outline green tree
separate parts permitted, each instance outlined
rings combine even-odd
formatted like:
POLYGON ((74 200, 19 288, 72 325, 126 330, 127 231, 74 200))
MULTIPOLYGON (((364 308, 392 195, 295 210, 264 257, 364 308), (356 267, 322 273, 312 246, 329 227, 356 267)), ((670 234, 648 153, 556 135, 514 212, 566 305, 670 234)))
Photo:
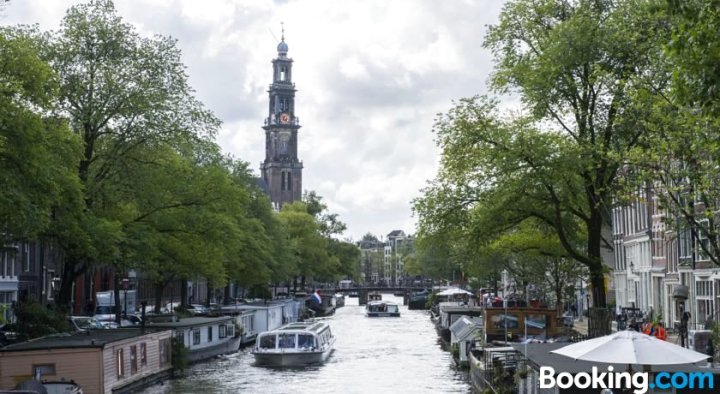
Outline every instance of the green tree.
POLYGON ((287 235, 290 249, 291 261, 296 268, 295 275, 300 277, 302 286, 304 289, 306 278, 316 276, 326 276, 333 271, 332 261, 328 253, 328 240, 320 234, 318 222, 307 210, 306 203, 300 202, 283 205, 279 216, 287 235))
POLYGON ((69 302, 73 280, 90 266, 99 262, 115 263, 119 260, 121 241, 126 238, 121 221, 105 212, 118 210, 110 204, 121 199, 114 198, 112 182, 132 167, 148 167, 153 164, 135 161, 132 152, 159 146, 173 140, 199 141, 212 136, 220 122, 193 97, 175 40, 166 37, 142 38, 131 25, 124 23, 116 13, 111 0, 94 0, 88 3, 71 7, 62 22, 60 30, 49 36, 45 54, 59 76, 60 88, 59 112, 69 117, 71 128, 83 141, 83 154, 77 165, 85 196, 86 213, 58 231, 56 236, 65 253, 64 274, 58 301, 62 306, 69 302))
POLYGON ((81 208, 80 184, 76 176, 75 163, 80 154, 80 141, 71 133, 64 119, 49 114, 56 102, 58 91, 56 77, 50 66, 40 58, 40 42, 34 38, 37 32, 18 29, 1 28, 0 33, 0 52, 3 60, 0 64, 0 184, 0 245, 6 245, 15 241, 38 237, 50 227, 53 213, 60 208, 76 211, 81 208))
MULTIPOLYGON (((720 38, 717 33, 720 20, 717 1, 689 1, 652 2, 649 8, 658 19, 665 20, 668 28, 665 50, 653 58, 666 77, 660 79, 672 81, 669 85, 657 83, 656 94, 646 98, 653 106, 653 111, 646 119, 645 126, 648 130, 628 161, 631 166, 625 178, 629 192, 625 198, 629 201, 641 201, 645 197, 636 192, 651 188, 658 206, 666 216, 666 228, 674 230, 678 237, 690 239, 692 260, 709 260, 720 266, 720 235, 718 231, 717 206, 720 195, 718 188, 720 155, 720 122, 718 118, 720 107, 717 103, 720 74, 717 65, 719 59, 720 38)), ((681 261, 682 265, 692 261, 681 261)))
POLYGON ((643 120, 650 110, 647 100, 636 99, 650 94, 654 73, 649 54, 661 50, 654 33, 661 23, 636 2, 589 1, 521 0, 506 3, 497 25, 490 27, 484 45, 495 53, 496 64, 491 84, 497 92, 516 92, 529 112, 527 116, 500 113, 492 100, 481 98, 463 100, 436 123, 439 144, 443 150, 442 167, 425 205, 429 212, 447 212, 458 207, 467 214, 463 229, 472 236, 474 229, 488 229, 473 222, 493 219, 501 233, 528 219, 538 219, 552 228, 570 258, 589 268, 595 306, 606 306, 601 248, 610 244, 603 236, 603 228, 608 225, 619 170, 625 158, 644 133, 643 120), (585 240, 580 246, 573 241, 579 235, 585 240))

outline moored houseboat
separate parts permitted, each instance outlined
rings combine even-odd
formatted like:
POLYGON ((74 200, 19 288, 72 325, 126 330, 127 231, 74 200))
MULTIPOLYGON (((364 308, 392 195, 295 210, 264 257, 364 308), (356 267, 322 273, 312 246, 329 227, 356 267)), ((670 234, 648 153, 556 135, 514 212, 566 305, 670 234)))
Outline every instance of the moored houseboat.
POLYGON ((334 294, 328 295, 322 295, 318 292, 316 292, 306 299, 305 303, 306 307, 313 312, 315 317, 322 317, 329 316, 335 313, 337 300, 334 294), (316 297, 320 297, 320 301, 318 302, 316 297))
POLYGON ((452 355, 456 363, 463 368, 468 367, 470 350, 476 342, 484 343, 484 322, 482 317, 476 317, 462 316, 450 326, 451 338, 450 342, 452 355))
POLYGON ((366 317, 399 317, 400 315, 399 305, 395 303, 387 301, 369 301, 366 305, 366 317))
POLYGON ((335 304, 336 308, 339 308, 345 306, 345 295, 342 293, 337 293, 334 295, 335 299, 335 304))
POLYGON ((472 348, 468 356, 468 361, 470 368, 470 376, 471 382, 476 392, 489 392, 494 393, 507 392, 511 392, 514 385, 514 377, 518 364, 519 356, 514 347, 506 346, 496 346, 490 344, 480 347, 472 348))
POLYGON ((259 334, 252 352, 258 365, 283 367, 288 366, 298 366, 321 363, 325 361, 334 349, 335 338, 329 325, 324 321, 293 322, 278 329, 259 334))
POLYGON ((230 316, 223 316, 219 317, 200 317, 184 318, 174 322, 153 323, 146 327, 151 330, 172 330, 175 338, 182 338, 185 346, 188 350, 188 362, 195 362, 207 359, 218 355, 236 352, 239 348, 241 338, 235 326, 235 319, 230 316))
POLYGON ((449 344, 451 339, 450 326, 463 316, 475 317, 484 315, 484 309, 481 307, 464 305, 466 304, 459 302, 443 302, 438 304, 439 314, 435 320, 436 328, 442 340, 447 344, 449 344))
POLYGON ((79 386, 86 393, 134 393, 161 380, 167 379, 171 372, 171 331, 167 330, 148 332, 144 332, 139 329, 106 329, 89 331, 65 336, 49 336, 18 343, 4 347, 0 351, 0 387, 9 388, 30 377, 41 379, 41 383, 46 390, 56 388, 74 390, 67 393, 78 392, 75 386, 79 386), (53 381, 45 381, 49 376, 53 381))
POLYGON ((430 292, 426 290, 422 290, 424 291, 414 292, 409 295, 408 304, 408 310, 418 310, 429 309, 428 301, 430 292))

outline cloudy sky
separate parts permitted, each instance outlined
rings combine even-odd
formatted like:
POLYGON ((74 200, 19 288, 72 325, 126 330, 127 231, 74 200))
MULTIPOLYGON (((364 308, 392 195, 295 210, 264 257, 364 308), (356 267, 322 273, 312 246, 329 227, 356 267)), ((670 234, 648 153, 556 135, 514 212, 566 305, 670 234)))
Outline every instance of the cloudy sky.
MULTIPOLYGON (((487 25, 496 23, 503 0, 285 0, 114 0, 119 14, 142 34, 168 35, 178 39, 192 84, 200 98, 224 123, 217 139, 224 151, 251 163, 257 172, 264 155, 264 132, 261 128, 267 109, 267 88, 272 79, 271 59, 275 57, 282 21, 290 55, 294 60, 293 78, 298 90, 295 111, 301 122, 299 156, 304 163, 303 189, 317 191, 348 226, 345 236, 357 240, 368 231, 382 237, 396 228, 414 234, 416 221, 411 214, 411 201, 436 173, 440 153, 433 141, 432 126, 436 114, 449 110, 453 100, 485 92, 492 65, 490 53, 481 47, 487 25)), ((66 9, 79 0, 11 0, 0 16, 1 24, 38 24, 42 30, 57 29, 66 9)))

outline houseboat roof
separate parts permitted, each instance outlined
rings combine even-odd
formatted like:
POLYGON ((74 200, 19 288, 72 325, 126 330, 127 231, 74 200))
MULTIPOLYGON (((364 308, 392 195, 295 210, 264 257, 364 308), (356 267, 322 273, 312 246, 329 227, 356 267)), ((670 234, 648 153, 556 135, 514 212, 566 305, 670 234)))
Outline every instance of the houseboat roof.
POLYGON ((441 312, 451 314, 460 314, 475 313, 482 314, 484 308, 479 306, 456 305, 458 306, 444 306, 441 308, 441 312))
POLYGON ((287 299, 285 300, 274 300, 265 302, 263 301, 252 302, 240 304, 234 304, 223 306, 223 310, 252 310, 261 309, 274 308, 281 307, 286 304, 290 301, 295 301, 292 299, 287 299))
MULTIPOLYGON (((598 368, 602 373, 608 366, 612 365, 616 371, 625 371, 629 368, 627 364, 608 364, 584 361, 575 359, 550 352, 557 349, 570 345, 568 342, 557 342, 553 343, 545 343, 511 344, 514 349, 528 359, 529 364, 539 368, 539 366, 552 366, 556 371, 560 371, 572 373, 587 372, 591 371, 593 366, 598 368)), ((717 371, 712 369, 704 368, 694 364, 681 364, 679 365, 666 365, 656 366, 657 370, 672 372, 682 371, 685 372, 693 372, 697 371, 706 372, 717 373, 717 371)), ((642 371, 643 367, 640 364, 632 367, 633 371, 642 371)))
POLYGON ((478 332, 482 332, 484 328, 484 322, 482 317, 477 317, 461 316, 456 322, 451 325, 449 329, 455 336, 461 340, 464 340, 473 336, 478 332))
POLYGON ((24 351, 50 349, 77 348, 102 348, 107 344, 145 335, 149 333, 142 333, 140 329, 132 329, 124 328, 122 329, 113 329, 91 330, 81 333, 47 336, 20 343, 12 344, 0 349, 0 352, 24 351))
POLYGON ((218 317, 197 317, 183 318, 176 322, 168 322, 152 323, 145 326, 148 328, 180 328, 196 326, 200 326, 209 325, 214 323, 233 320, 233 317, 229 316, 222 316, 218 317))

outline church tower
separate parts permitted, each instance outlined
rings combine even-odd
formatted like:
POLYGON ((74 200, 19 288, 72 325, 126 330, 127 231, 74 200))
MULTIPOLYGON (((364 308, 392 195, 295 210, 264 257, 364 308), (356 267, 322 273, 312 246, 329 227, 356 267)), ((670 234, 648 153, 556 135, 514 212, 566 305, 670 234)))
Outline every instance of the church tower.
POLYGON ((281 41, 277 46, 278 56, 272 60, 273 68, 273 81, 269 88, 269 113, 264 126, 266 141, 266 156, 264 161, 261 165, 261 175, 269 193, 271 202, 278 210, 283 204, 301 200, 302 194, 302 171, 303 165, 297 155, 299 120, 295 115, 294 99, 296 90, 292 78, 292 59, 287 57, 288 47, 284 40, 284 30, 281 41))

